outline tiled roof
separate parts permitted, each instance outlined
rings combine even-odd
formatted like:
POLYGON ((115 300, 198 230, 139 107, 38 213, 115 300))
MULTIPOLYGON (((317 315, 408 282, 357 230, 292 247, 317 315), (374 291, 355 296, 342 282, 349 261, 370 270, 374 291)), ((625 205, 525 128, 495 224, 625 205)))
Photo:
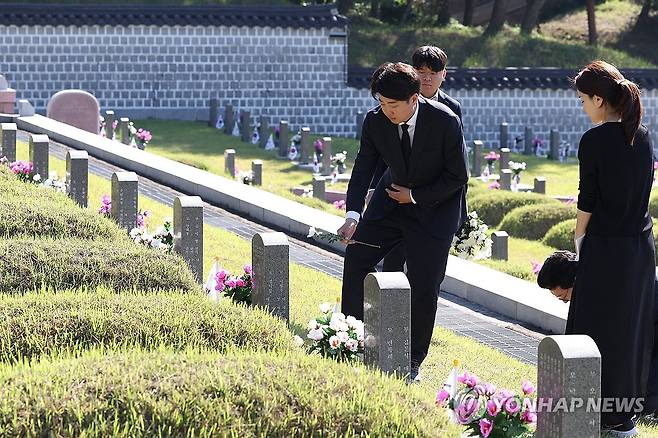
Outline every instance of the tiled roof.
POLYGON ((339 15, 334 5, 308 6, 304 7, 296 6, 145 6, 119 5, 68 5, 0 3, 0 25, 136 25, 140 24, 149 25, 234 26, 312 28, 341 27, 347 25, 347 18, 339 15))
MULTIPOLYGON (((550 68, 507 68, 503 69, 481 68, 449 68, 444 87, 448 89, 566 89, 571 87, 570 79, 577 75, 577 70, 550 68)), ((623 76, 635 82, 643 89, 658 89, 658 69, 622 69, 623 76)), ((369 88, 371 76, 375 68, 349 68, 348 79, 348 85, 357 88, 369 88)))

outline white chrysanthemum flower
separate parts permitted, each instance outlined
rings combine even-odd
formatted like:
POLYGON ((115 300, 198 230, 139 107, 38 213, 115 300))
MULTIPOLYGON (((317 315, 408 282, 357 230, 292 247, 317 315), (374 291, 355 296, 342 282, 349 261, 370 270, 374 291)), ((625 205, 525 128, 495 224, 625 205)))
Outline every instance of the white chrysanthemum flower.
POLYGON ((315 341, 319 341, 323 339, 324 337, 324 333, 322 329, 316 329, 314 330, 310 330, 308 333, 307 337, 312 340, 315 341))
POLYGON ((342 343, 339 337, 335 335, 329 338, 329 343, 330 347, 334 349, 338 349, 342 343))
POLYGON ((308 330, 316 330, 319 326, 317 320, 313 319, 311 319, 308 324, 307 326, 308 330))
POLYGON ((322 314, 327 313, 330 311, 332 307, 330 303, 325 302, 325 303, 320 304, 319 308, 322 314))

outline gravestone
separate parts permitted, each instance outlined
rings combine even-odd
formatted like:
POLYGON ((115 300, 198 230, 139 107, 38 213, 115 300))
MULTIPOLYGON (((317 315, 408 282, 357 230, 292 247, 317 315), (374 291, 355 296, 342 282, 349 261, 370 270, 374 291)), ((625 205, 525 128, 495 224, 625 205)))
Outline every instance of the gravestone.
POLYGON ((560 139, 560 135, 559 131, 555 129, 551 129, 550 134, 550 144, 549 159, 554 160, 559 160, 559 151, 560 139))
POLYGON ((79 205, 83 207, 87 207, 88 199, 88 155, 87 151, 77 150, 68 150, 66 157, 66 188, 68 196, 72 199, 79 205))
POLYGON ((241 111, 241 140, 244 142, 251 142, 252 131, 251 128, 251 117, 249 111, 241 111))
POLYGON ((174 214, 173 218, 174 236, 174 251, 180 255, 185 260, 193 274, 198 284, 203 281, 203 202, 199 196, 176 196, 174 199, 174 214))
POLYGON ((500 173, 500 189, 505 190, 511 190, 511 186, 512 172, 510 169, 503 169, 500 173))
POLYGON ((224 170, 230 174, 234 179, 236 175, 235 157, 236 151, 233 149, 226 149, 224 152, 224 156, 225 166, 224 170))
POLYGON ((483 142, 479 140, 472 141, 473 159, 473 164, 471 174, 473 177, 477 177, 481 176, 482 168, 482 158, 483 142))
POLYGON ((36 113, 34 108, 30 102, 28 100, 24 99, 19 99, 18 102, 19 116, 21 117, 34 116, 36 113))
POLYGON ((358 110, 356 116, 355 137, 359 141, 361 137, 362 128, 365 116, 363 112, 363 111, 358 110))
POLYGON ((499 135, 500 145, 501 153, 503 148, 508 148, 509 146, 509 126, 507 122, 504 122, 500 124, 500 129, 499 127, 500 132, 499 135))
POLYGON ((49 173, 49 137, 46 135, 29 134, 29 161, 31 161, 33 165, 33 175, 39 174, 42 180, 48 179, 49 173))
POLYGON ((5 156, 10 163, 16 161, 16 137, 17 127, 15 123, 0 123, 0 157, 5 156))
POLYGON ((326 198, 326 182, 325 178, 321 177, 314 176, 312 185, 313 191, 313 197, 324 201, 326 198))
POLYGON ((3 75, 0 75, 0 113, 9 114, 13 114, 16 101, 16 91, 9 87, 8 83, 3 75))
POLYGON ((508 241, 509 237, 507 232, 503 231, 496 231, 491 234, 492 244, 492 259, 497 260, 508 260, 508 241))
POLYGON ((262 186, 263 161, 261 160, 253 160, 252 162, 253 184, 253 185, 258 186, 262 186))
POLYGON ((133 172, 114 172, 111 181, 111 209, 110 216, 116 220, 120 227, 130 231, 137 226, 138 200, 138 182, 137 175, 133 172))
POLYGON ((115 116, 114 111, 110 110, 106 110, 108 111, 105 111, 105 136, 110 139, 113 139, 114 133, 113 122, 114 124, 115 116))
POLYGON ((274 233, 256 233, 252 239, 252 262, 254 285, 252 293, 252 304, 266 308, 273 314, 288 321, 289 317, 289 244, 285 233, 276 232, 274 233))
POLYGON ((322 167, 321 174, 325 176, 331 175, 332 171, 332 162, 331 158, 332 152, 332 142, 331 137, 323 137, 322 141, 323 143, 322 163, 322 167))
POLYGON ((524 154, 527 155, 532 155, 533 153, 533 144, 534 136, 533 129, 530 127, 526 127, 524 133, 524 154))
POLYGON ((511 152, 509 148, 503 148, 501 149, 500 150, 500 168, 501 170, 505 169, 509 169, 510 153, 511 152))
POLYGON ((542 194, 546 194, 546 178, 544 177, 538 176, 540 177, 535 177, 534 182, 534 186, 533 191, 536 193, 542 194))
POLYGON ((130 142, 130 133, 129 126, 130 122, 129 118, 120 118, 120 122, 118 127, 119 127, 121 135, 121 142, 124 144, 128 145, 130 142))
POLYGON ((535 438, 598 438, 600 434, 600 409, 596 409, 596 403, 600 406, 601 386, 601 355, 594 341, 588 335, 558 335, 545 337, 538 346, 537 383, 537 428, 535 438))
POLYGON ((208 126, 214 128, 216 125, 218 117, 219 104, 219 100, 217 99, 210 99, 209 104, 209 113, 208 126))
POLYGON ((281 119, 279 127, 279 145, 278 143, 279 155, 281 157, 287 157, 288 152, 289 140, 289 125, 288 121, 282 120, 281 119))
POLYGON ((234 115, 233 106, 227 103, 225 107, 224 120, 224 134, 231 135, 234 127, 235 121, 234 115))
POLYGON ((265 116, 260 116, 259 137, 259 144, 260 148, 264 148, 268 140, 270 134, 269 123, 269 117, 265 116))
POLYGON ((396 374, 400 377, 410 374, 411 346, 411 290, 407 277, 401 272, 382 272, 380 273, 369 273, 364 280, 364 323, 365 327, 364 354, 364 361, 366 365, 376 366, 385 373, 396 374))
POLYGON ((301 138, 300 142, 301 154, 300 163, 307 164, 313 161, 312 156, 313 151, 311 141, 311 131, 309 127, 301 127, 301 138))
POLYGON ((63 90, 56 93, 51 97, 47 105, 47 117, 70 125, 91 133, 98 134, 100 127, 100 107, 96 98, 88 92, 83 90, 71 89, 73 90, 63 90))

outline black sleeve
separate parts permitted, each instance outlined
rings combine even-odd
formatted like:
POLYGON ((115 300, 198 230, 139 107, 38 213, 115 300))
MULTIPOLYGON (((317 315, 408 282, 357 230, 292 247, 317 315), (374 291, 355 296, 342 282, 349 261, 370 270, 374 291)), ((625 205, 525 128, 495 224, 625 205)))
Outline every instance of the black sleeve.
POLYGON ((373 143, 371 136, 372 113, 368 113, 364 121, 361 135, 360 146, 352 171, 350 180, 348 185, 346 205, 346 211, 355 211, 361 214, 365 204, 365 198, 378 162, 380 155, 373 143))
POLYGON ((381 157, 380 157, 376 168, 371 181, 370 188, 371 189, 375 189, 385 171, 386 171, 387 167, 387 166, 381 157))
POLYGON ((577 206, 579 210, 590 213, 593 212, 596 200, 597 186, 597 171, 595 158, 594 154, 595 150, 594 146, 591 142, 590 136, 586 134, 581 139, 578 150, 579 166, 579 192, 577 206))

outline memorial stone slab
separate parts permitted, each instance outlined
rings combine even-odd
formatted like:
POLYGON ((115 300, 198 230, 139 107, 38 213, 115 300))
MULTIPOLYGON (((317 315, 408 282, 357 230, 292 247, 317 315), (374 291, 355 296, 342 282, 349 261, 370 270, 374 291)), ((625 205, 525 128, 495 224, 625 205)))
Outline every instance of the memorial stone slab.
POLYGON ((496 231, 491 234, 492 244, 492 259, 497 260, 508 260, 508 245, 509 237, 507 232, 503 231, 496 231))
POLYGON ((224 133, 230 135, 232 134, 233 129, 235 122, 235 118, 234 113, 233 106, 229 104, 225 105, 224 120, 224 133))
POLYGON ((559 160, 559 152, 560 138, 560 134, 558 130, 552 129, 550 132, 550 144, 549 159, 554 160, 559 160))
POLYGON ((278 143, 279 155, 281 157, 287 157, 289 144, 290 143, 289 136, 289 125, 288 121, 282 120, 281 119, 279 127, 279 145, 278 143))
POLYGON ((9 114, 13 114, 16 101, 16 91, 9 87, 8 83, 3 75, 0 75, 0 113, 9 114))
POLYGON ((301 127, 301 138, 300 142, 301 154, 300 163, 305 164, 312 163, 313 161, 312 155, 313 151, 311 143, 311 131, 309 127, 301 127))
POLYGON ((289 317, 289 244, 285 233, 275 232, 277 233, 256 233, 252 239, 252 263, 254 283, 252 294, 252 304, 268 309, 271 313, 288 321, 289 317))
POLYGON ((253 160, 252 162, 253 184, 253 185, 258 186, 262 186, 263 161, 261 160, 253 160))
POLYGON ((214 128, 216 125, 217 120, 218 116, 219 106, 219 100, 217 99, 210 99, 209 104, 209 113, 208 126, 214 128))
POLYGON ((512 172, 510 169, 503 169, 500 173, 500 188, 503 190, 511 190, 511 186, 512 172))
POLYGON ((33 175, 37 174, 44 180, 48 178, 49 174, 49 137, 46 135, 29 134, 29 161, 31 161, 33 165, 33 175))
POLYGON ((483 142, 479 140, 472 141, 473 159, 473 164, 471 174, 474 177, 480 177, 482 172, 482 162, 483 158, 482 156, 483 146, 483 142))
POLYGON ((16 161, 16 137, 17 127, 15 123, 0 123, 0 157, 5 156, 10 163, 16 161))
POLYGON ((510 153, 511 153, 510 149, 505 147, 505 148, 500 149, 500 168, 501 170, 505 169, 509 169, 510 153))
POLYGON ((115 219, 121 228, 125 228, 128 232, 137 226, 138 200, 138 179, 136 173, 132 172, 114 172, 111 181, 111 217, 115 219))
POLYGON ((119 128, 121 133, 121 142, 124 144, 128 145, 130 142, 130 133, 129 126, 130 122, 129 118, 120 118, 119 128))
POLYGON ((259 130, 259 147, 264 149, 270 135, 269 122, 269 117, 265 116, 260 116, 259 121, 260 121, 259 130))
POLYGON ((546 178, 541 176, 539 176, 534 178, 534 187, 533 191, 536 193, 542 194, 546 194, 546 178))
POLYGON ((240 121, 241 129, 241 140, 244 142, 251 142, 252 133, 251 126, 251 116, 249 111, 243 111, 241 114, 241 123, 240 121))
POLYGON ((322 168, 321 173, 324 177, 332 174, 332 158, 331 160, 332 152, 332 141, 331 137, 323 137, 322 141, 323 145, 322 162, 322 168))
POLYGON ((47 105, 47 117, 70 125, 91 133, 98 134, 100 131, 100 107, 96 98, 87 91, 73 89, 75 90, 63 90, 56 93, 51 97, 47 105))
POLYGON ((19 99, 18 102, 19 116, 22 117, 34 116, 36 113, 34 108, 30 102, 28 100, 24 99, 19 99))
POLYGON ((499 134, 500 146, 502 152, 502 148, 508 148, 509 146, 509 126, 507 122, 504 122, 500 124, 500 136, 499 134))
POLYGON ((533 153, 533 146, 534 136, 533 129, 530 127, 526 127, 524 131, 524 154, 527 155, 532 155, 533 153))
POLYGON ((106 110, 108 111, 105 111, 105 132, 106 138, 113 139, 114 137, 114 130, 113 126, 115 118, 115 116, 114 111, 110 110, 106 110))
POLYGON ((326 198, 326 181, 324 177, 320 177, 314 176, 312 184, 313 192, 313 197, 324 201, 326 198))
POLYGON ((88 155, 87 151, 75 150, 68 150, 66 157, 66 188, 68 196, 72 199, 79 205, 83 207, 87 207, 88 199, 88 155))
POLYGON ((234 149, 226 149, 224 152, 225 169, 224 170, 230 174, 234 179, 236 175, 235 157, 236 153, 234 149))
POLYGON ((176 196, 174 199, 174 215, 173 219, 174 235, 174 251, 180 255, 185 260, 196 279, 197 283, 201 283, 203 278, 203 202, 199 196, 176 196))

